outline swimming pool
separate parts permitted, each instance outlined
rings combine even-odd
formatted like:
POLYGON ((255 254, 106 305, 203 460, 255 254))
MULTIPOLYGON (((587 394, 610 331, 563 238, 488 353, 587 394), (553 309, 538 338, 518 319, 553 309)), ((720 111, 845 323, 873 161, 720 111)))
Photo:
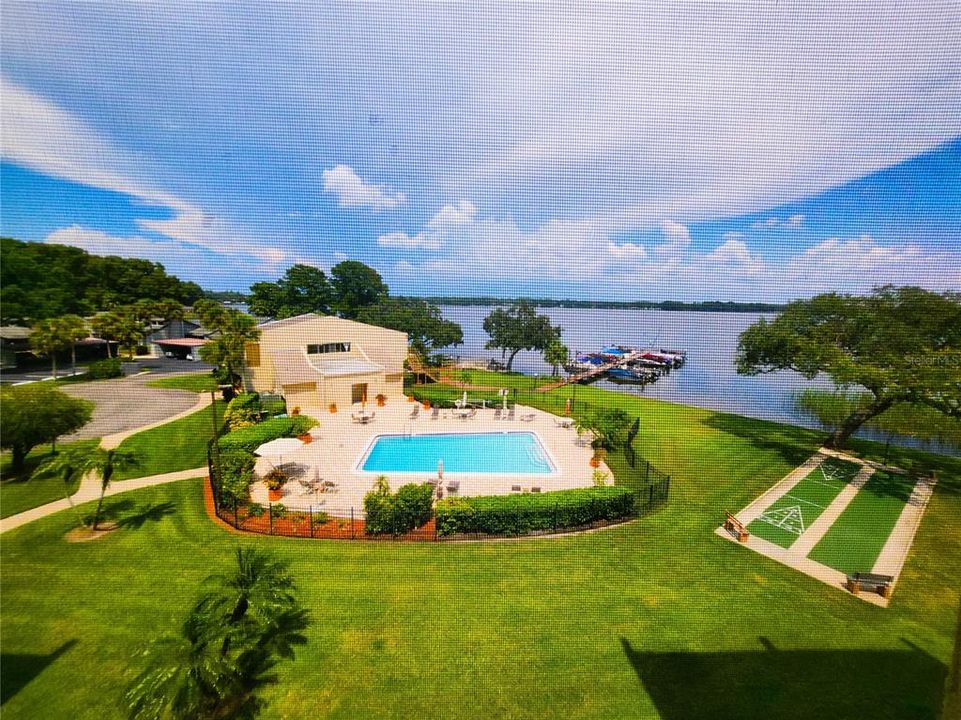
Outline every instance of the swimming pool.
POLYGON ((439 460, 443 460, 445 473, 536 474, 550 474, 556 470, 547 452, 535 434, 531 432, 489 432, 413 435, 380 435, 375 438, 359 465, 359 469, 368 472, 419 472, 436 473, 439 460))

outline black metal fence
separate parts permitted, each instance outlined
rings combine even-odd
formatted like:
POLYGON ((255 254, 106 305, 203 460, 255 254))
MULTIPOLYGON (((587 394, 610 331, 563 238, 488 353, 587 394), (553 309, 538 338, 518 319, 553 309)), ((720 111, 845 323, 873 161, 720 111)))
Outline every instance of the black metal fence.
MULTIPOLYGON (((209 486, 216 515, 220 520, 238 530, 260 534, 309 538, 422 541, 448 541, 493 539, 506 536, 482 534, 439 535, 433 519, 425 525, 400 536, 370 535, 365 532, 365 514, 362 508, 350 507, 336 507, 326 502, 322 505, 295 510, 287 508, 280 502, 264 506, 256 503, 242 502, 221 493, 221 471, 215 437, 208 444, 208 460, 209 486)), ((629 450, 609 457, 619 485, 631 488, 634 494, 634 509, 631 520, 645 516, 667 501, 670 491, 671 478, 645 460, 637 458, 631 445, 629 450)), ((570 533, 607 526, 615 523, 600 521, 574 527, 560 526, 555 519, 550 528, 530 535, 570 533)))

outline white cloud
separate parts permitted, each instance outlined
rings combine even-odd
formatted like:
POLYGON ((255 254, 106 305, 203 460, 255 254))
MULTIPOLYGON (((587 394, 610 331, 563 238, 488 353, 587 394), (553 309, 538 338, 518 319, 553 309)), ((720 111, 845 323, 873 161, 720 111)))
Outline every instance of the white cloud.
POLYGON ((324 190, 337 196, 339 206, 344 207, 367 207, 375 211, 393 208, 405 202, 405 197, 403 193, 395 192, 388 188, 365 182, 350 166, 342 164, 330 169, 325 169, 322 174, 324 190))
POLYGON ((786 219, 782 220, 775 216, 769 217, 763 220, 758 220, 752 224, 752 229, 769 230, 777 228, 786 229, 800 229, 804 227, 805 215, 801 214, 793 214, 786 219))
MULTIPOLYGON (((41 173, 84 185, 127 195, 148 205, 167 207, 173 216, 167 219, 137 219, 137 226, 180 243, 223 253, 247 255, 263 262, 266 270, 285 260, 286 252, 256 240, 223 218, 207 212, 195 204, 136 178, 141 172, 142 159, 115 146, 84 122, 44 99, 2 77, 3 158, 41 173)), ((158 243, 156 254, 169 251, 171 245, 166 241, 137 236, 135 241, 123 247, 146 247, 143 243, 158 243)), ((78 227, 74 225, 64 237, 77 237, 78 227)), ((101 240, 106 244, 108 236, 104 234, 101 240)), ((85 242, 93 242, 91 234, 85 242)))
POLYGON ((397 231, 382 235, 377 238, 377 244, 382 247, 412 250, 440 250, 444 245, 443 241, 432 234, 427 232, 421 232, 412 236, 402 231, 397 231))
POLYGON ((661 227, 662 233, 667 240, 678 245, 686 245, 690 243, 690 234, 687 226, 673 221, 669 219, 665 219, 661 221, 661 227))
POLYGON ((757 229, 772 229, 777 227, 781 222, 778 217, 773 216, 766 219, 756 221, 752 224, 752 228, 757 229))
POLYGON ((610 255, 620 259, 628 259, 643 260, 647 258, 647 254, 644 245, 627 242, 619 244, 611 241, 607 243, 607 250, 610 255))
POLYGON ((452 204, 445 205, 429 222, 428 227, 435 230, 442 230, 453 226, 462 225, 469 223, 474 219, 477 211, 476 206, 470 201, 465 199, 459 201, 456 205, 452 204))
POLYGON ((743 232, 734 231, 730 231, 723 234, 722 239, 726 241, 729 240, 736 240, 741 239, 745 236, 743 232))

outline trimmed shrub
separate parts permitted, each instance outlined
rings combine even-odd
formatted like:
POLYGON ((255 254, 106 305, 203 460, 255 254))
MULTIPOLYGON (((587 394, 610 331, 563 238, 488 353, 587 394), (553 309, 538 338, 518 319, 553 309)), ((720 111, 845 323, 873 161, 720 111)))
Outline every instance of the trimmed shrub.
POLYGON ((92 380, 108 379, 120 377, 123 375, 121 362, 119 358, 111 358, 92 362, 87 366, 86 377, 92 380))
POLYGON ((220 486, 221 506, 229 506, 235 501, 240 504, 249 501, 249 486, 253 478, 253 470, 256 460, 252 453, 242 450, 236 450, 225 451, 220 454, 220 486))
POLYGON ((233 431, 256 424, 260 414, 259 393, 242 393, 230 400, 224 415, 224 421, 229 430, 233 431))
POLYGON ((519 535, 588 525, 597 521, 614 521, 632 517, 634 510, 634 494, 629 488, 604 486, 542 493, 514 495, 458 498, 448 498, 438 502, 435 511, 438 535, 477 533, 499 535, 519 535))
POLYGON ((224 435, 218 442, 221 451, 242 450, 252 453, 261 445, 275 439, 287 437, 295 437, 305 433, 311 428, 317 425, 317 421, 306 416, 283 418, 273 418, 249 427, 242 428, 224 435))
POLYGON ((381 476, 375 485, 374 489, 364 497, 365 516, 365 533, 370 535, 389 534, 395 536, 402 535, 428 522, 432 514, 433 488, 427 484, 407 484, 398 489, 397 494, 391 494, 385 477, 381 476))

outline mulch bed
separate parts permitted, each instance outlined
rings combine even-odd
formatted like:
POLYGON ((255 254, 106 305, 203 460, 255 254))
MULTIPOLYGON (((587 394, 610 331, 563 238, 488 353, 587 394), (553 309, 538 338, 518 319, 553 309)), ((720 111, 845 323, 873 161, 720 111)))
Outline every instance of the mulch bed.
POLYGON ((435 540, 435 523, 433 518, 425 525, 399 537, 385 536, 366 536, 364 530, 364 519, 357 519, 330 517, 324 524, 314 520, 312 528, 308 514, 288 510, 283 517, 274 517, 272 523, 267 512, 255 517, 246 515, 246 511, 242 510, 237 514, 238 527, 216 515, 211 484, 207 479, 204 483, 204 503, 207 514, 215 523, 230 531, 280 536, 322 539, 341 539, 421 541, 435 540))

